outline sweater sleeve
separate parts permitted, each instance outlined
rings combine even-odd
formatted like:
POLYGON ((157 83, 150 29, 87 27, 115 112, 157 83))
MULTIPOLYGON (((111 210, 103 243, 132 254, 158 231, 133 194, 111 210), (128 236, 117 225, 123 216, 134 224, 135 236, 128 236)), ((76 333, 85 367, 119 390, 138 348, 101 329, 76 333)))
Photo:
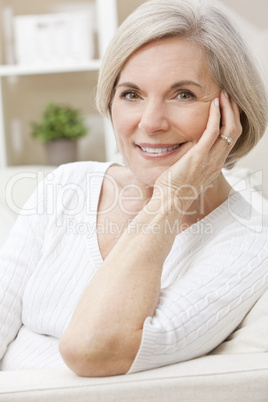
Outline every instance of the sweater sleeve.
POLYGON ((0 359, 2 359, 9 343, 15 338, 22 324, 22 306, 24 290, 28 280, 41 256, 45 228, 47 220, 47 216, 44 209, 46 204, 44 195, 45 181, 42 181, 33 194, 23 207, 21 213, 10 232, 8 237, 0 252, 0 359))
POLYGON ((147 317, 144 323, 141 345, 134 361, 128 373, 136 372, 176 363, 198 357, 209 352, 222 342, 240 323, 253 305, 268 287, 268 244, 267 227, 263 228, 261 234, 242 226, 234 231, 227 232, 205 246, 203 250, 192 263, 186 275, 181 279, 176 280, 169 286, 161 290, 159 301, 153 317, 147 317))

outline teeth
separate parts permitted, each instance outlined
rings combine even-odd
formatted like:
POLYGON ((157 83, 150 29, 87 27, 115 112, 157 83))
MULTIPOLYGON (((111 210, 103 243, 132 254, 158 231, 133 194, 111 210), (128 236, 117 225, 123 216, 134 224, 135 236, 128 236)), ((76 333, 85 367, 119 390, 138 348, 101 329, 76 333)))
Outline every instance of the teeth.
POLYGON ((141 147, 142 150, 148 153, 158 154, 173 150, 179 147, 179 145, 175 145, 175 146, 167 148, 153 148, 145 147, 141 147))

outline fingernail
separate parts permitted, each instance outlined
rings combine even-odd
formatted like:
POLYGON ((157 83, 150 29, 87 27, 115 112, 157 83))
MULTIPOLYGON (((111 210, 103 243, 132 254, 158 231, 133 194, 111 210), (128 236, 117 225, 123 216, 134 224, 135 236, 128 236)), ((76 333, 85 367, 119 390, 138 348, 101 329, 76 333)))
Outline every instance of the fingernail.
POLYGON ((215 104, 218 108, 219 106, 219 98, 216 98, 215 100, 215 104))
POLYGON ((226 91, 225 89, 224 92, 224 93, 227 98, 229 98, 229 96, 227 92, 226 91))

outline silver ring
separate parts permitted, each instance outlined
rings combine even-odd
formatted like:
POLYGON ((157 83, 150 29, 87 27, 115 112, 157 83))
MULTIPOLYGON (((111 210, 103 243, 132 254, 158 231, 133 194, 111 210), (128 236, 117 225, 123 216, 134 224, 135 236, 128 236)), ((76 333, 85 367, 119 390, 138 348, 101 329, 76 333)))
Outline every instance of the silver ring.
POLYGON ((224 135, 220 135, 219 137, 223 140, 227 142, 228 145, 231 145, 232 143, 232 138, 228 137, 224 135))

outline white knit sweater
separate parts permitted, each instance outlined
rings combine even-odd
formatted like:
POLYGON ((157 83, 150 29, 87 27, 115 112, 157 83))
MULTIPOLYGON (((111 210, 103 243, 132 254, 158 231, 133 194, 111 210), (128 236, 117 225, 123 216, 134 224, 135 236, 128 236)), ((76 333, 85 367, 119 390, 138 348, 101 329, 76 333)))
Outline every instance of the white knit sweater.
MULTIPOLYGON (((110 163, 80 162, 62 166, 48 176, 27 203, 0 254, 0 349, 1 369, 5 370, 53 367, 64 365, 58 350, 58 340, 70 321, 73 312, 85 288, 102 262, 96 234, 96 214, 103 177, 110 163)), ((260 215, 253 211, 239 194, 235 194, 209 215, 177 236, 171 251, 164 263, 160 299, 154 315, 145 320, 141 346, 129 373, 186 360, 208 353, 225 339, 238 325, 249 310, 268 287, 268 233, 267 224, 260 215)))

